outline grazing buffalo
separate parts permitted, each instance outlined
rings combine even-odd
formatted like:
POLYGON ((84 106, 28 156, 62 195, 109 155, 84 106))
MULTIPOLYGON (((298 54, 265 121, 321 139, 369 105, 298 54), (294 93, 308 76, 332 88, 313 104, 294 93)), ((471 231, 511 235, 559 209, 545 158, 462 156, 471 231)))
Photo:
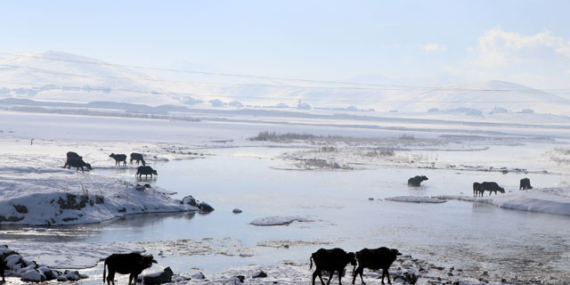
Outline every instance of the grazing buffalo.
POLYGON ((497 192, 505 193, 505 192, 504 188, 500 187, 496 182, 485 182, 479 183, 475 182, 473 185, 473 188, 475 196, 480 196, 482 197, 485 191, 489 191, 490 192, 489 197, 494 192, 497 196, 497 192))
POLYGON ((78 153, 72 152, 71 151, 66 153, 67 160, 74 159, 82 159, 82 157, 77 154, 78 153))
POLYGON ((5 282, 5 269, 7 268, 7 264, 5 260, 0 258, 0 275, 2 278, 2 282, 5 282))
POLYGON ((520 185, 519 190, 524 190, 533 189, 533 188, 530 183, 530 179, 528 178, 524 178, 520 180, 520 185))
POLYGON ((385 247, 381 247, 376 249, 368 249, 366 248, 360 251, 356 252, 356 258, 358 262, 358 268, 354 271, 352 284, 355 284, 355 280, 358 274, 360 274, 362 284, 365 284, 363 277, 363 272, 364 268, 372 269, 375 270, 382 269, 382 278, 381 283, 384 284, 384 276, 388 277, 388 283, 391 284, 389 273, 389 268, 396 259, 398 255, 402 254, 396 249, 390 249, 385 247))
POLYGON ((144 270, 151 267, 153 263, 158 263, 154 259, 152 255, 142 255, 139 253, 131 253, 127 254, 113 254, 106 258, 104 263, 103 282, 107 281, 107 285, 115 284, 114 279, 115 273, 124 274, 129 274, 129 281, 128 285, 134 280, 134 284, 136 285, 139 274, 144 270), (109 271, 109 274, 106 279, 106 271, 107 267, 109 271))
POLYGON ((82 157, 77 154, 78 153, 72 152, 71 151, 66 153, 66 162, 63 168, 66 168, 68 166, 68 162, 71 160, 82 160, 82 157))
POLYGON ((144 167, 145 165, 145 161, 142 154, 138 153, 131 153, 130 156, 130 164, 134 163, 133 162, 134 159, 138 165, 140 161, 144 167))
POLYGON ((314 262, 316 268, 313 274, 312 279, 312 285, 315 285, 315 280, 318 275, 322 284, 323 285, 325 284, 322 278, 321 271, 324 270, 328 271, 330 275, 328 280, 327 285, 329 285, 333 276, 334 271, 338 272, 339 285, 341 285, 341 279, 344 273, 344 269, 349 262, 354 266, 356 265, 355 255, 353 252, 347 253, 342 248, 326 249, 322 248, 312 254, 310 259, 311 263, 310 268, 311 269, 314 262))
POLYGON ((410 186, 419 187, 422 181, 426 180, 430 180, 425 176, 417 176, 410 178, 408 181, 408 185, 410 186))
POLYGON ((137 170, 136 176, 139 176, 139 178, 142 178, 142 175, 145 175, 145 179, 148 175, 151 175, 151 179, 153 175, 157 175, 157 171, 152 168, 153 167, 147 166, 139 166, 137 170))
POLYGON ((78 171, 80 167, 83 173, 84 172, 84 168, 85 166, 88 170, 92 170, 92 168, 90 164, 85 162, 81 159, 70 159, 72 160, 68 160, 64 166, 65 169, 66 165, 69 170, 71 167, 75 167, 77 168, 77 172, 78 171))
POLYGON ((123 165, 126 165, 126 161, 127 157, 125 154, 116 154, 112 153, 109 157, 111 157, 115 160, 116 164, 116 165, 120 165, 120 162, 123 162, 123 165))
POLYGON ((62 167, 70 169, 72 167, 76 167, 78 171, 80 167, 82 171, 83 172, 84 172, 84 168, 85 166, 88 170, 92 170, 91 166, 89 163, 85 163, 82 158, 82 156, 80 156, 76 153, 71 151, 66 153, 66 157, 67 159, 65 165, 62 167))

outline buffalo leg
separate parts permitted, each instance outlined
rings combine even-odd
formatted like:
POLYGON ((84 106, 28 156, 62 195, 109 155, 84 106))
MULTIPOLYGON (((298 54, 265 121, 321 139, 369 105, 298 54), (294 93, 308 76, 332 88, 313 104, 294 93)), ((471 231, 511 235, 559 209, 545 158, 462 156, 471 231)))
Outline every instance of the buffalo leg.
POLYGON ((339 269, 338 271, 337 269, 338 275, 339 285, 342 285, 341 281, 342 275, 344 273, 342 273, 344 269, 339 269))
POLYGON ((325 281, 324 283, 322 276, 322 272, 323 271, 319 270, 318 275, 322 285, 325 285, 325 281))
POLYGON ((359 275, 360 273, 361 282, 362 284, 366 284, 363 279, 363 269, 365 268, 361 267, 358 267, 354 273, 353 274, 353 280, 352 284, 355 284, 355 280, 358 274, 359 275))
POLYGON ((330 283, 333 277, 334 271, 335 270, 331 270, 329 274, 329 279, 328 277, 327 285, 330 285, 330 283))
POLYGON ((115 285, 114 278, 115 273, 114 270, 109 269, 109 275, 107 277, 107 284, 110 285, 111 285, 111 282, 114 285, 115 285))
POLYGON ((326 285, 325 284, 323 280, 321 274, 320 269, 316 269, 313 274, 312 285, 315 285, 315 280, 317 276, 318 276, 322 284, 322 285, 326 285))
POLYGON ((393 284, 391 282, 388 268, 384 269, 382 269, 382 284, 384 284, 384 275, 386 275, 387 279, 389 284, 393 284))
POLYGON ((317 276, 317 272, 315 271, 313 274, 312 281, 312 285, 315 285, 315 280, 317 276))
POLYGON ((134 285, 138 284, 137 283, 138 275, 130 274, 129 277, 129 281, 128 285, 131 285, 131 283, 134 285))

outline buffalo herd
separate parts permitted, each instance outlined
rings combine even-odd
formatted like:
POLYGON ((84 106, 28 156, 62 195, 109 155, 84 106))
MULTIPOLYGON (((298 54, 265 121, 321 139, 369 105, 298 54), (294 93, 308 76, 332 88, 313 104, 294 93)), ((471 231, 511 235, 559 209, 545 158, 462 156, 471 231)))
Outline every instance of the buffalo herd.
MULTIPOLYGON (((144 174, 146 179, 150 174, 150 176, 157 175, 157 171, 151 167, 146 165, 143 154, 138 153, 130 153, 130 163, 132 164, 134 160, 138 166, 139 163, 143 164, 137 168, 137 172, 135 176, 141 178, 144 174)), ((69 169, 73 167, 77 169, 78 172, 80 168, 83 173, 85 169, 92 170, 91 164, 87 163, 83 160, 83 157, 74 152, 70 151, 66 153, 66 161, 63 167, 69 169)), ((115 165, 120 166, 122 162, 123 167, 126 165, 127 155, 125 154, 116 154, 112 153, 108 156, 115 160, 115 165)))
MULTIPOLYGON (((474 197, 484 196, 485 191, 489 191, 489 196, 494 193, 496 196, 498 192, 505 193, 505 188, 501 187, 495 182, 484 182, 480 183, 475 181, 473 184, 473 193, 474 197)), ((421 176, 417 175, 419 176, 412 177, 408 179, 408 186, 417 187, 421 186, 420 184, 422 181, 429 180, 426 176, 421 176)), ((526 190, 533 189, 530 183, 530 178, 522 178, 520 182, 519 190, 526 190)))
MULTIPOLYGON (((344 275, 345 268, 349 263, 354 266, 352 276, 352 284, 355 284, 356 277, 360 276, 361 281, 364 285, 363 272, 365 268, 376 270, 382 269, 381 283, 384 284, 384 277, 391 285, 389 268, 401 253, 396 249, 381 247, 373 249, 365 248, 357 252, 347 252, 340 248, 326 249, 322 248, 311 254, 310 259, 310 270, 315 264, 315 270, 312 275, 312 284, 314 285, 317 275, 323 285, 325 285, 322 276, 323 270, 329 274, 327 285, 329 285, 336 270, 340 285, 341 279, 344 275)), ((129 274, 129 285, 137 283, 138 276, 144 270, 151 267, 153 263, 158 263, 151 255, 142 255, 138 253, 131 253, 127 254, 112 254, 104 260, 103 282, 115 285, 114 278, 116 273, 123 274, 129 274), (108 269, 108 275, 105 274, 108 269)), ((504 189, 495 182, 473 182, 473 193, 475 197, 482 196, 487 190, 490 194, 505 193, 504 189)), ((157 175, 157 171, 147 165, 142 154, 138 153, 130 153, 130 164, 134 162, 143 164, 138 167, 136 174, 139 178, 157 175)), ((85 167, 92 171, 91 165, 83 161, 83 158, 74 152, 68 152, 65 167, 69 168, 74 167, 83 171, 85 167)), ((416 176, 408 179, 408 186, 419 187, 422 182, 429 179, 425 176, 416 176)), ((126 165, 127 156, 123 154, 112 154, 108 157, 114 158, 116 165, 126 165)), ((533 189, 528 178, 520 179, 520 190, 533 189)), ((0 260, 0 275, 4 281, 4 275, 5 261, 0 260)))
POLYGON ((352 284, 355 284, 356 277, 360 274, 361 283, 365 284, 363 277, 363 270, 366 268, 374 270, 382 269, 382 274, 381 283, 384 284, 384 277, 387 277, 388 283, 391 283, 389 273, 389 268, 396 259, 401 253, 396 249, 391 249, 384 247, 372 249, 365 248, 357 252, 347 252, 340 248, 326 249, 322 248, 313 253, 310 258, 310 270, 314 262, 315 266, 315 270, 312 276, 312 285, 315 285, 315 280, 318 275, 322 284, 325 285, 321 275, 323 270, 329 273, 327 285, 329 285, 336 270, 339 283, 341 285, 341 279, 344 274, 344 269, 349 263, 354 267, 352 277, 353 277, 352 284))

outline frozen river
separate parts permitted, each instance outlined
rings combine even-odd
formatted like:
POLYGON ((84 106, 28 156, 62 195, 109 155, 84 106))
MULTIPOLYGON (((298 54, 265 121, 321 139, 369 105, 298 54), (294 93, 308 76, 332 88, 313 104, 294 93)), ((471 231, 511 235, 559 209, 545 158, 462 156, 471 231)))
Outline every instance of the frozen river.
MULTIPOLYGON (((40 233, 26 229, 10 230, 0 234, 0 239, 26 239, 42 241, 107 242, 140 242, 154 254, 164 250, 166 257, 158 259, 161 267, 171 266, 175 272, 188 272, 195 267, 210 272, 219 272, 228 267, 250 264, 272 264, 285 260, 306 264, 311 253, 321 247, 340 247, 351 251, 374 247, 387 246, 437 264, 468 269, 478 272, 489 271, 504 275, 531 276, 539 274, 570 278, 570 217, 501 209, 491 205, 452 201, 441 204, 417 204, 386 201, 385 198, 395 196, 472 195, 472 182, 477 181, 496 181, 508 191, 518 191, 518 182, 525 174, 403 168, 384 168, 373 170, 343 171, 293 171, 274 169, 283 165, 283 161, 273 158, 279 150, 229 149, 218 151, 218 155, 202 159, 166 162, 153 165, 159 172, 158 179, 148 180, 153 184, 177 193, 175 199, 191 195, 212 205, 216 210, 208 214, 189 213, 137 215, 97 224, 62 228, 52 228, 40 233), (288 226, 259 227, 248 224, 254 219, 270 216, 297 216, 308 218, 312 222, 294 223, 288 226), (407 187, 407 179, 416 175, 425 175, 429 177, 419 188, 407 187), (182 241, 176 251, 163 241, 175 241, 189 240, 201 243, 182 241), (205 253, 190 255, 192 246, 205 247, 205 253), (243 209, 241 214, 231 213, 234 208, 243 209)), ((551 187, 560 182, 563 176, 548 174, 527 174, 535 187, 551 187)), ((97 173, 128 180, 135 181, 133 169, 104 170, 97 173)), ((102 270, 100 265, 92 271, 99 275, 102 270)))

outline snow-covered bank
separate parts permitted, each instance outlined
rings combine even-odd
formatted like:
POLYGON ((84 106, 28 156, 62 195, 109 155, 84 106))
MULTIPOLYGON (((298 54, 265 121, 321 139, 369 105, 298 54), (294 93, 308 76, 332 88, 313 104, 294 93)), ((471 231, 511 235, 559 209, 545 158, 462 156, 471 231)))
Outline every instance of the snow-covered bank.
MULTIPOLYGON (((2 145, 0 152, 0 224, 39 225, 59 225, 95 223, 131 214, 166 212, 195 211, 199 209, 194 205, 182 204, 168 196, 173 193, 158 187, 137 185, 96 174, 99 169, 125 169, 137 165, 115 166, 114 160, 109 157, 110 153, 121 151, 127 154, 134 151, 146 154, 148 163, 184 158, 190 159, 201 155, 190 151, 187 147, 175 146, 170 144, 89 142, 77 142, 38 140, 31 141, 15 138, 10 135, 3 134, 0 138, 2 145), (75 170, 62 168, 66 158, 66 151, 75 151, 81 155, 85 161, 92 163, 93 171, 83 173, 75 170)), ((148 183, 142 180, 142 184, 148 183)))
MULTIPOLYGON (((125 188, 119 186, 125 186, 118 183, 110 191, 99 190, 94 192, 101 194, 90 194, 86 189, 83 193, 79 192, 32 193, 19 197, 0 201, 0 223, 5 224, 40 225, 58 225, 95 223, 130 214, 135 214, 165 212, 198 211, 197 207, 181 203, 154 189, 129 185, 125 188)), ((15 185, 18 187, 23 185, 15 185)))
POLYGON ((445 200, 458 200, 471 202, 492 204, 501 208, 525 211, 564 215, 570 215, 570 187, 565 187, 563 188, 551 188, 535 189, 524 191, 520 191, 509 193, 477 198, 475 197, 461 196, 445 195, 431 197, 433 198, 445 200))
POLYGON ((518 210, 563 215, 570 215, 570 188, 546 188, 544 189, 535 189, 527 191, 523 191, 516 193, 509 193, 502 195, 480 198, 475 201, 479 202, 488 203, 498 206, 502 208, 518 210))

